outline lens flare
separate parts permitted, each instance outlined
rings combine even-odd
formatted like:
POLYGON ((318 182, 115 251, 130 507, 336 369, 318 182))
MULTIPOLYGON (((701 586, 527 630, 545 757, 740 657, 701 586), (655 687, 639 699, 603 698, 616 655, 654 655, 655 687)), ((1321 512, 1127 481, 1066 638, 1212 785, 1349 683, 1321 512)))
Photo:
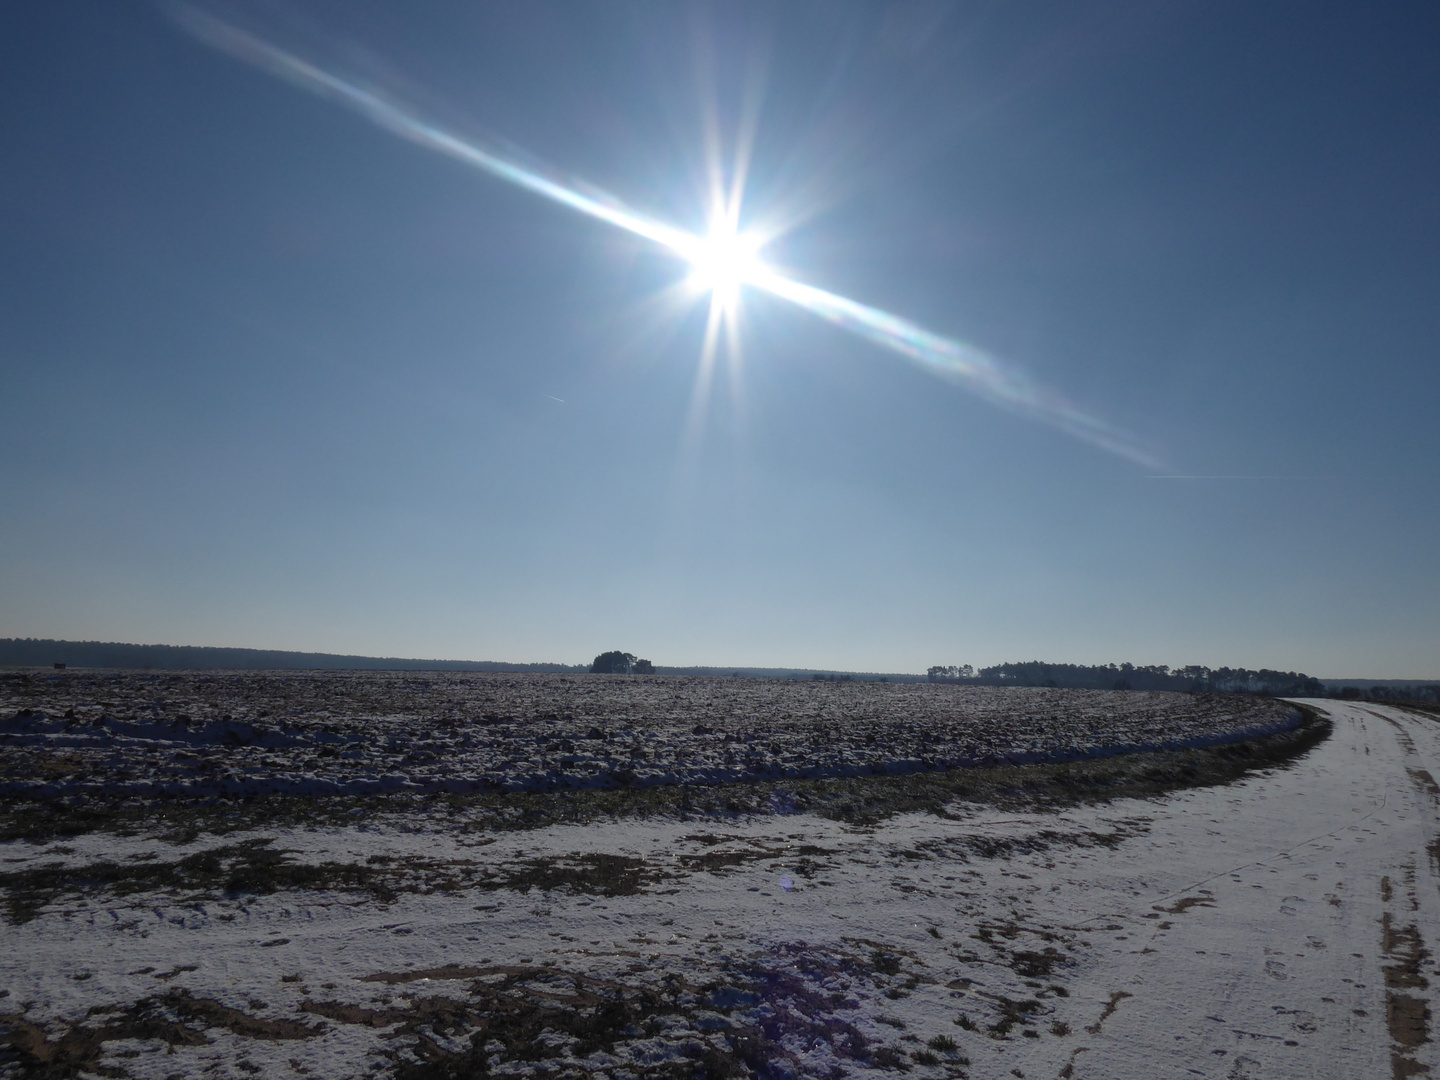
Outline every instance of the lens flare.
POLYGON ((587 183, 532 162, 523 164, 515 151, 504 152, 446 130, 379 90, 344 78, 197 9, 180 5, 173 10, 179 23, 201 41, 304 88, 345 105, 397 135, 659 245, 690 265, 690 284, 712 297, 701 366, 708 371, 720 326, 734 327, 740 291, 748 285, 787 301, 836 326, 915 363, 924 370, 967 387, 993 402, 1027 415, 1154 471, 1163 468, 1157 456, 1132 436, 1112 426, 1031 379, 1023 371, 965 343, 938 335, 904 318, 790 278, 767 266, 760 258, 763 239, 738 228, 744 167, 739 170, 730 196, 711 192, 719 207, 706 235, 692 234, 628 207, 623 201, 587 183))
POLYGON ((966 386, 999 405, 1040 418, 1059 429, 1148 468, 1160 468, 1157 457, 1135 439, 1067 401, 1057 393, 1033 381, 1024 372, 976 348, 933 333, 908 320, 775 273, 761 273, 749 282, 873 343, 909 359, 928 372, 966 386))
POLYGON ((678 251, 692 266, 690 281, 699 290, 715 294, 723 307, 731 307, 737 300, 742 285, 760 280, 770 274, 759 259, 761 241, 758 237, 740 232, 728 221, 715 222, 704 237, 698 238, 678 251))

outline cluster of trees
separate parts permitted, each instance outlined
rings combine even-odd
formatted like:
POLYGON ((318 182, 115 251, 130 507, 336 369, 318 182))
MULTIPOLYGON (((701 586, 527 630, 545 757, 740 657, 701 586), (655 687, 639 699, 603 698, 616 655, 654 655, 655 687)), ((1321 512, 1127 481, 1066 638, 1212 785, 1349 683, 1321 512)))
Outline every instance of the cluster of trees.
POLYGON ((633 654, 616 650, 599 654, 589 667, 589 673, 616 674, 654 674, 655 668, 649 659, 639 659, 633 654))
POLYGON ((1172 669, 1166 665, 1134 665, 1129 663, 1101 665, 1056 664, 1032 661, 1003 663, 974 671, 970 665, 931 667, 928 671, 929 681, 987 685, 1127 690, 1157 690, 1203 692, 1257 693, 1290 696, 1322 696, 1326 689, 1321 681, 1303 673, 1223 667, 1216 669, 1195 665, 1172 669))

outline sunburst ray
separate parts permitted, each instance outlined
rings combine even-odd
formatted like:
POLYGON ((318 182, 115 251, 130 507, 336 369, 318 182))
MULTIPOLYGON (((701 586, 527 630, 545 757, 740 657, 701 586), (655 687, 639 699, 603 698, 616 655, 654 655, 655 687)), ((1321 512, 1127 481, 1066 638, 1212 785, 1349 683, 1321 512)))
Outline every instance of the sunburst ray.
POLYGON ((707 406, 720 339, 724 337, 732 380, 739 377, 738 306, 743 288, 758 288, 917 364, 927 372, 968 387, 993 402, 1029 416, 1150 469, 1162 468, 1157 455, 1136 439, 1033 380, 1020 369, 968 344, 935 333, 909 320, 791 278, 764 264, 759 254, 764 240, 740 229, 741 206, 753 137, 753 117, 747 117, 736 148, 737 163, 727 177, 721 167, 718 117, 707 116, 705 135, 711 206, 710 232, 695 235, 627 206, 622 200, 589 184, 446 130, 381 90, 345 78, 195 8, 177 7, 178 21, 200 40, 313 92, 340 102, 393 133, 551 200, 653 242, 689 264, 693 282, 710 295, 710 306, 691 406, 690 429, 693 436, 707 406))

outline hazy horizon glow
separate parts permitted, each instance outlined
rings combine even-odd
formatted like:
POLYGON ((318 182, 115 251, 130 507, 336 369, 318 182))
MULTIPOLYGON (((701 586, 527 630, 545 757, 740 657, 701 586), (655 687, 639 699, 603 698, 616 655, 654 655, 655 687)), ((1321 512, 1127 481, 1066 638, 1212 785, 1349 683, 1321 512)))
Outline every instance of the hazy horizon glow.
POLYGON ((361 86, 212 16, 184 5, 176 9, 177 20, 202 42, 304 88, 346 105, 386 130, 565 206, 653 242, 691 264, 691 283, 712 294, 711 310, 704 337, 698 395, 703 399, 721 327, 733 333, 741 288, 751 286, 788 301, 834 325, 914 362, 924 371, 970 389, 991 402, 1038 420, 1148 469, 1162 468, 1160 459, 1139 441, 1034 381, 1018 368, 968 344, 936 334, 909 320, 788 277, 765 265, 758 255, 764 238, 739 230, 740 199, 744 189, 745 160, 738 164, 729 195, 722 197, 723 184, 715 177, 710 232, 702 236, 682 230, 635 210, 610 193, 536 164, 525 165, 432 123, 378 89, 361 86))

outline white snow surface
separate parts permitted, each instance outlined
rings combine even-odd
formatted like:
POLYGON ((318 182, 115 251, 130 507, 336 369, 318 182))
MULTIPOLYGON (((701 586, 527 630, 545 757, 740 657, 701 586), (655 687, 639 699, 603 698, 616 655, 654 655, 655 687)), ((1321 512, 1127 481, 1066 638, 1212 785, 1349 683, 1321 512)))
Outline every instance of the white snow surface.
POLYGON ((394 814, 342 828, 293 829, 170 845, 149 837, 95 833, 44 847, 17 841, 0 847, 3 870, 176 859, 248 840, 267 840, 299 864, 474 865, 504 884, 447 891, 400 890, 391 902, 353 891, 284 890, 264 895, 154 888, 140 893, 74 892, 49 900, 34 919, 0 928, 0 1009, 49 1042, 129 1016, 178 1017, 204 1038, 178 1043, 158 1028, 108 1040, 94 1064, 127 1076, 386 1076, 467 1053, 486 1008, 630 1001, 633 1014, 599 1047, 542 1018, 523 1054, 490 1031, 472 1065, 498 1075, 706 1076, 707 1051, 733 1056, 748 1044, 753 1069, 777 1077, 893 1074, 902 1063, 913 1077, 1131 1078, 1396 1077, 1424 1074, 1440 1063, 1429 1031, 1440 886, 1440 721, 1386 706, 1311 701, 1335 719, 1334 735, 1295 763, 1228 785, 1044 814, 955 806, 952 818, 913 813, 864 829, 797 813, 733 823, 643 820, 498 833, 458 834, 394 814), (639 883, 612 896, 568 887, 521 887, 536 867, 597 867, 605 856, 621 860, 639 883))

